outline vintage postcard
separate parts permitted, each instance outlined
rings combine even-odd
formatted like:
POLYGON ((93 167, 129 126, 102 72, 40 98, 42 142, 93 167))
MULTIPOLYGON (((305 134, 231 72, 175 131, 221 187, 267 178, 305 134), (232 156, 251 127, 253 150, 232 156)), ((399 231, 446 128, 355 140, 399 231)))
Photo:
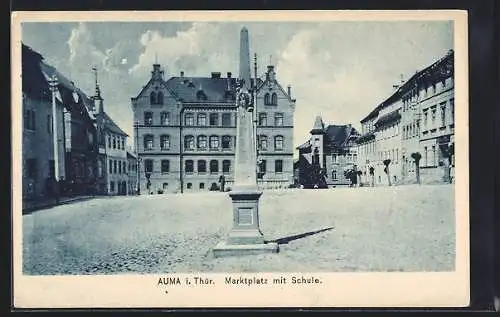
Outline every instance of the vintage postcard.
POLYGON ((12 104, 14 300, 15 308, 79 308, 288 307, 453 307, 469 305, 468 98, 467 11, 346 11, 122 12, 13 12, 12 17, 12 104))

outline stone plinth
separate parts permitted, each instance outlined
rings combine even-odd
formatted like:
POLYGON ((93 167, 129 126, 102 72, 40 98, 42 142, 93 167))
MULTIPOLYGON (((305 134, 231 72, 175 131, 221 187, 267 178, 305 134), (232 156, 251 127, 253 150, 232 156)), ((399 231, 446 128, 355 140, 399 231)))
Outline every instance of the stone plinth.
POLYGON ((233 227, 225 241, 220 242, 213 250, 214 257, 267 253, 275 253, 279 251, 279 247, 277 243, 265 243, 264 237, 259 228, 259 220, 258 201, 263 192, 255 190, 244 190, 240 191, 233 191, 229 193, 232 200, 233 210, 233 227))

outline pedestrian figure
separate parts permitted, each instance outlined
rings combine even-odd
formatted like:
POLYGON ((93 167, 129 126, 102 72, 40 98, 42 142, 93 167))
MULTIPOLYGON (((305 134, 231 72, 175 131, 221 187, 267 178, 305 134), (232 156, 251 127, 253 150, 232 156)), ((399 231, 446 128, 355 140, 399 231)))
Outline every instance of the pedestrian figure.
POLYGON ((370 186, 373 187, 374 187, 374 167, 371 166, 369 169, 370 179, 370 184, 371 182, 370 186))
POLYGON ((219 178, 220 187, 220 191, 223 192, 224 192, 225 183, 225 179, 224 175, 221 175, 219 178))

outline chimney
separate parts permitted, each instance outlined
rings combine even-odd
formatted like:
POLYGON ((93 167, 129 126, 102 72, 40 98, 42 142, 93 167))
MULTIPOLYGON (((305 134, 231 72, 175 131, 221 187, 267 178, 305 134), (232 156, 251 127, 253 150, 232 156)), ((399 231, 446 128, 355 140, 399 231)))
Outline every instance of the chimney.
POLYGON ((184 77, 184 71, 180 71, 180 77, 184 77))
POLYGON ((291 85, 288 85, 287 88, 287 92, 289 97, 291 98, 291 85))
POLYGON ((231 78, 232 77, 232 73, 231 72, 227 72, 227 78, 231 78))
POLYGON ((214 79, 220 78, 221 77, 221 73, 219 72, 212 72, 211 74, 211 78, 214 79))

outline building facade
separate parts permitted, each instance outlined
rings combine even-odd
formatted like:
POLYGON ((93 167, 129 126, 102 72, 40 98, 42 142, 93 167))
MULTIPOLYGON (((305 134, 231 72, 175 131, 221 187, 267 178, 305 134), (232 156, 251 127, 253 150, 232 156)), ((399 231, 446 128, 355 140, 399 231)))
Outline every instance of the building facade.
MULTIPOLYGON (((50 179, 55 178, 54 139, 52 99, 52 95, 49 84, 41 69, 44 57, 23 44, 22 49, 22 109, 23 113, 22 130, 22 200, 35 200, 53 195, 50 179)), ((63 114, 64 106, 60 99, 56 103, 57 145, 59 176, 65 177, 65 159, 63 114)))
POLYGON ((128 195, 136 195, 138 194, 137 190, 138 186, 137 179, 137 167, 138 163, 137 158, 135 154, 129 151, 127 151, 127 161, 128 169, 127 167, 128 181, 128 195))
POLYGON ((454 86, 453 73, 454 65, 453 50, 448 54, 423 70, 416 73, 406 81, 397 86, 395 92, 366 116, 361 122, 362 128, 362 136, 357 140, 360 159, 360 167, 363 172, 363 182, 370 182, 370 168, 374 168, 374 184, 403 183, 413 183, 417 181, 416 177, 417 167, 414 157, 416 153, 421 157, 418 168, 421 182, 427 183, 450 182, 449 174, 454 166, 454 86), (385 169, 384 160, 390 160, 388 176, 385 169))
POLYGON ((359 136, 358 131, 351 125, 329 125, 325 127, 324 123, 321 117, 317 116, 310 132, 311 135, 309 140, 297 147, 299 154, 299 159, 296 165, 298 180, 295 182, 305 187, 311 186, 310 179, 311 168, 316 161, 324 174, 327 187, 347 186, 352 184, 348 176, 348 172, 357 170, 358 150, 356 141, 359 136))
MULTIPOLYGON (((140 193, 161 192, 165 193, 216 190, 220 185, 221 176, 225 179, 226 189, 230 189, 233 180, 236 131, 236 109, 235 96, 236 80, 229 72, 224 79, 219 72, 213 72, 210 77, 187 77, 182 71, 179 76, 164 80, 164 72, 159 65, 154 63, 151 78, 138 95, 131 99, 135 125, 135 145, 138 155, 140 193)), ((293 115, 295 102, 276 80, 274 67, 270 66, 264 79, 251 82, 257 86, 255 111, 256 133, 259 137, 258 143, 260 164, 259 183, 262 188, 286 187, 293 182, 293 115)))
POLYGON ((97 106, 94 110, 98 135, 99 156, 97 162, 98 166, 99 192, 105 195, 127 195, 129 192, 128 161, 127 152, 127 140, 128 134, 123 131, 104 110, 104 99, 102 98, 99 86, 96 80, 96 93, 93 99, 97 106))

